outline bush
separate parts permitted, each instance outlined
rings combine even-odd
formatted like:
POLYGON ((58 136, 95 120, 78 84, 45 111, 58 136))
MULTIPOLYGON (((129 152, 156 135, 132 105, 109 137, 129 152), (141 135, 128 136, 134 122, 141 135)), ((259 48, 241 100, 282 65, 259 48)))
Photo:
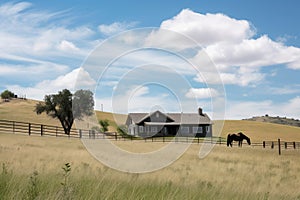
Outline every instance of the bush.
POLYGON ((100 120, 99 123, 100 124, 102 128, 101 129, 102 132, 107 132, 108 130, 109 122, 106 118, 105 120, 100 120))
POLYGON ((14 96, 14 93, 8 90, 6 90, 1 93, 1 98, 4 99, 9 99, 14 98, 15 94, 14 96))

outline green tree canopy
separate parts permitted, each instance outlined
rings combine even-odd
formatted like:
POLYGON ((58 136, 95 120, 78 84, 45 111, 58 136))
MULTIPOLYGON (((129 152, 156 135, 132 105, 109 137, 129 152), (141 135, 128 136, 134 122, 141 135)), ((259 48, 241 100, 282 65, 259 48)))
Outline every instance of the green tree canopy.
POLYGON ((48 116, 59 119, 60 122, 64 130, 65 134, 69 135, 75 118, 80 120, 84 116, 88 116, 92 114, 94 109, 93 93, 88 90, 80 90, 74 93, 74 99, 72 93, 67 89, 63 90, 58 92, 58 94, 46 95, 45 94, 44 101, 37 104, 34 111, 38 114, 45 112, 48 116), (73 107, 74 105, 74 109, 72 109, 73 107))
POLYGON ((4 99, 10 99, 14 97, 14 93, 8 90, 6 90, 1 93, 1 98, 4 99))

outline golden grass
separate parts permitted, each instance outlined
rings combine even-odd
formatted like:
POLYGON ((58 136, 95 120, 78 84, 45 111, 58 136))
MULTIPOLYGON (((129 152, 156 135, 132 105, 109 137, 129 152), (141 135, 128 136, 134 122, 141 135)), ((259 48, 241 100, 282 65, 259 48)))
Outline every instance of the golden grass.
POLYGON ((274 124, 272 123, 260 122, 241 120, 226 120, 224 126, 221 136, 226 138, 228 133, 233 133, 242 132, 244 133, 252 139, 252 141, 257 142, 266 141, 268 140, 275 141, 279 138, 283 141, 300 141, 300 127, 296 127, 284 125, 274 124))
MULTIPOLYGON (((300 127, 295 127, 291 126, 268 123, 264 122, 260 122, 241 120, 225 120, 224 126, 222 132, 220 136, 226 138, 228 133, 236 133, 241 131, 247 135, 251 138, 253 142, 260 142, 264 140, 276 140, 279 138, 284 141, 300 141, 300 127)), ((46 124, 60 126, 60 122, 56 119, 49 117, 46 114, 38 115, 34 112, 35 105, 39 102, 34 100, 22 100, 19 99, 8 102, 0 102, 0 119, 14 120, 17 121, 46 124)), ((127 117, 127 115, 119 114, 114 114, 107 112, 96 111, 96 115, 98 120, 108 119, 110 124, 109 131, 116 131, 117 124, 124 124, 127 117)), ((89 125, 89 127, 84 128, 92 128, 93 125, 89 125)), ((219 122, 215 122, 216 125, 219 122)))
MULTIPOLYGON (((135 184, 145 184, 151 182, 164 185, 171 183, 179 187, 193 188, 200 186, 207 188, 212 188, 212 192, 213 197, 224 197, 224 199, 249 199, 258 198, 262 199, 266 195, 275 199, 294 199, 300 196, 300 178, 299 174, 300 168, 300 150, 283 150, 282 155, 278 155, 276 150, 264 149, 257 147, 229 148, 223 145, 222 146, 216 145, 211 153, 203 159, 199 159, 198 155, 200 147, 198 144, 193 144, 176 162, 165 168, 154 172, 142 174, 131 174, 119 172, 106 167, 91 156, 84 147, 79 139, 75 139, 59 138, 5 134, 0 134, 0 153, 1 163, 6 163, 9 169, 15 173, 21 175, 30 175, 35 169, 41 174, 60 173, 64 163, 71 163, 72 171, 71 177, 94 177, 101 180, 105 177, 112 181, 123 182, 129 180, 135 180, 128 185, 128 189, 139 186, 135 184)), ((119 147, 136 152, 161 148, 163 144, 159 143, 146 143, 142 141, 115 141, 119 147)))
MULTIPOLYGON (((40 115, 38 115, 34 112, 35 108, 35 106, 39 101, 27 99, 27 100, 18 99, 14 99, 9 102, 3 102, 0 98, 0 119, 16 121, 24 122, 37 123, 57 126, 61 126, 59 120, 51 118, 44 113, 40 115)), ((109 120, 110 128, 109 126, 109 131, 116 131, 117 126, 116 122, 124 124, 127 116, 126 115, 109 113, 107 112, 95 111, 98 120, 102 120, 106 119, 109 120)), ((91 127, 84 127, 87 128, 92 128, 92 124, 91 127)))
POLYGON ((49 117, 44 113, 40 115, 38 115, 34 112, 35 106, 38 102, 39 101, 32 100, 28 100, 14 99, 9 102, 3 102, 0 100, 1 101, 0 106, 0 119, 16 121, 27 122, 36 123, 40 123, 58 126, 60 126, 60 125, 59 121, 50 117, 49 117))

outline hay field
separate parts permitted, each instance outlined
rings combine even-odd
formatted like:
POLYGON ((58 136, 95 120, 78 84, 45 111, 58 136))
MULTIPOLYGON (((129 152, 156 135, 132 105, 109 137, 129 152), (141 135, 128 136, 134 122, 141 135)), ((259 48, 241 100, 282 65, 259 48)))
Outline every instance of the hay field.
POLYGON ((276 124, 273 123, 259 122, 243 120, 226 120, 224 124, 224 128, 220 136, 226 138, 228 133, 236 133, 241 131, 251 138, 252 141, 256 142, 267 141, 267 140, 271 141, 275 141, 279 138, 283 141, 296 141, 300 142, 300 127, 296 127, 292 126, 276 124))
MULTIPOLYGON (((217 145, 209 155, 201 160, 198 156, 200 145, 194 143, 176 162, 161 170, 143 174, 133 174, 118 172, 103 165, 92 157, 83 146, 80 140, 76 139, 59 138, 5 134, 0 134, 0 163, 2 167, 0 171, 0 193, 3 199, 25 199, 31 197, 38 199, 300 199, 300 150, 285 150, 280 157, 275 150, 246 146, 242 148, 229 148, 217 145), (64 172, 62 168, 66 162, 71 164, 71 171, 67 177, 67 183, 64 187, 64 172)), ((136 152, 155 149, 162 147, 163 143, 147 143, 140 141, 114 141, 122 148, 136 152)))
MULTIPOLYGON (((40 115, 38 115, 34 112, 35 106, 39 101, 27 99, 27 100, 18 99, 14 99, 9 102, 3 102, 0 97, 0 119, 7 120, 36 123, 51 125, 57 126, 61 126, 59 120, 51 118, 44 113, 40 115)), ((107 112, 95 111, 98 120, 102 120, 106 119, 108 120, 110 125, 109 130, 110 131, 116 131, 116 129, 117 125, 115 121, 116 121, 120 123, 125 123, 126 118, 127 116, 126 115, 118 114, 114 114, 107 112)), ((92 124, 91 127, 84 127, 87 128, 92 128, 92 124)))
MULTIPOLYGON (((220 137, 226 138, 228 133, 236 133, 241 131, 250 137, 253 142, 261 142, 264 140, 272 140, 276 141, 279 137, 283 141, 300 141, 300 127, 295 127, 291 126, 268 123, 264 122, 260 122, 241 120, 226 120, 220 137)), ((0 119, 12 120, 25 122, 38 123, 60 126, 60 122, 57 120, 49 117, 45 114, 40 115, 36 115, 34 111, 35 105, 39 102, 34 100, 22 100, 19 99, 8 102, 0 102, 0 119)), ((119 123, 125 123, 127 115, 118 114, 114 114, 106 112, 95 111, 98 120, 108 119, 110 124, 109 131, 116 131, 117 124, 116 124, 115 120, 119 123)), ((218 125, 218 121, 216 121, 214 125, 218 125)), ((90 127, 85 128, 92 128, 92 124, 90 127)))

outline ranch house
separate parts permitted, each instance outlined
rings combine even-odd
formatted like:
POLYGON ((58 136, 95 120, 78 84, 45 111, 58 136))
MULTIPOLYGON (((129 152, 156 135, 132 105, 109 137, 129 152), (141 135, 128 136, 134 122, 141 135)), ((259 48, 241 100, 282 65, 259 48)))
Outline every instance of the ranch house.
POLYGON ((203 113, 201 108, 199 108, 197 113, 163 113, 158 110, 154 112, 150 113, 129 113, 126 122, 128 129, 128 133, 131 135, 143 137, 164 136, 175 136, 177 133, 179 137, 180 136, 199 137, 212 136, 212 122, 207 114, 203 113))

